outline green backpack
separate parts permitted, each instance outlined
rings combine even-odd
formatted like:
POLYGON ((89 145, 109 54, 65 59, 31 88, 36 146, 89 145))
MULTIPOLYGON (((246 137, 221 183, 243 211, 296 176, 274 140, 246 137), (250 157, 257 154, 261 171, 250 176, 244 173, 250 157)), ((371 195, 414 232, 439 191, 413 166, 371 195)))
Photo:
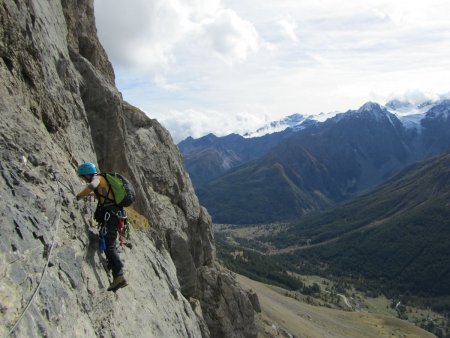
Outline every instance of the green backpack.
POLYGON ((135 192, 134 188, 130 182, 126 178, 121 175, 117 173, 103 173, 99 175, 104 177, 107 181, 112 191, 114 196, 114 200, 115 204, 121 207, 127 207, 131 205, 135 200, 135 192))

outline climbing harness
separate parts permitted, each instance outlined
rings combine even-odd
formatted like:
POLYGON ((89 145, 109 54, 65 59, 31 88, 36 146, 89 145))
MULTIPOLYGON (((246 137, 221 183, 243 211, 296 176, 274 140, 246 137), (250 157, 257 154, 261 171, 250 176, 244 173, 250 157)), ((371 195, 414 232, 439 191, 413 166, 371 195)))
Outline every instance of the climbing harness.
POLYGON ((103 220, 104 221, 99 231, 99 254, 103 253, 106 249, 106 239, 107 229, 105 225, 113 214, 118 220, 117 229, 119 234, 119 238, 120 246, 123 247, 124 243, 124 237, 129 240, 130 236, 130 228, 127 214, 125 210, 119 211, 117 213, 110 211, 105 212, 103 220))

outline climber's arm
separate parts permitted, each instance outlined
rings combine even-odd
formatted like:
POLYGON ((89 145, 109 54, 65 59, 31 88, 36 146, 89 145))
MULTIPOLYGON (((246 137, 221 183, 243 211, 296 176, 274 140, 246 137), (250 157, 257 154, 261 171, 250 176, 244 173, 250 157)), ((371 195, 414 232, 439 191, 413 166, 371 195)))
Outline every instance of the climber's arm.
POLYGON ((99 178, 96 176, 94 176, 94 177, 90 183, 79 193, 78 193, 76 197, 77 199, 78 200, 82 198, 91 196, 95 196, 95 192, 94 191, 98 186, 100 182, 99 178))

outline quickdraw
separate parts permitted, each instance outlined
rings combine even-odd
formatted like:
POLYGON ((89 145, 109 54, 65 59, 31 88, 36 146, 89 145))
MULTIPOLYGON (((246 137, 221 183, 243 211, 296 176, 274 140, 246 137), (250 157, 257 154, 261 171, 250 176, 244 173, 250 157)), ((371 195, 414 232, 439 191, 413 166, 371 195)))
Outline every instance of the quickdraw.
POLYGON ((119 221, 118 226, 119 234, 119 238, 120 246, 123 247, 124 241, 124 234, 127 223, 127 216, 126 211, 120 211, 115 215, 118 217, 119 221))
POLYGON ((124 225, 124 220, 123 218, 119 218, 119 238, 120 246, 123 247, 123 243, 124 243, 123 239, 124 225))
POLYGON ((99 252, 100 254, 104 252, 106 249, 106 238, 107 230, 105 225, 109 220, 111 216, 109 212, 105 212, 104 217, 104 222, 100 229, 99 234, 99 252))
POLYGON ((100 254, 104 252, 106 249, 106 242, 105 238, 106 238, 107 231, 105 226, 102 226, 102 227, 99 232, 99 252, 100 254))

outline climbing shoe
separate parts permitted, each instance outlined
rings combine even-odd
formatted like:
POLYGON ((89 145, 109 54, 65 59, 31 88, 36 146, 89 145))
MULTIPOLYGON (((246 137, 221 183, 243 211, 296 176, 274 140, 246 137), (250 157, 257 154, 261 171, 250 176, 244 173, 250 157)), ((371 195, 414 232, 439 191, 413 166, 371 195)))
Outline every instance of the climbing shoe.
POLYGON ((107 290, 115 292, 116 291, 120 288, 126 287, 128 284, 124 276, 122 275, 115 277, 113 281, 107 290))

